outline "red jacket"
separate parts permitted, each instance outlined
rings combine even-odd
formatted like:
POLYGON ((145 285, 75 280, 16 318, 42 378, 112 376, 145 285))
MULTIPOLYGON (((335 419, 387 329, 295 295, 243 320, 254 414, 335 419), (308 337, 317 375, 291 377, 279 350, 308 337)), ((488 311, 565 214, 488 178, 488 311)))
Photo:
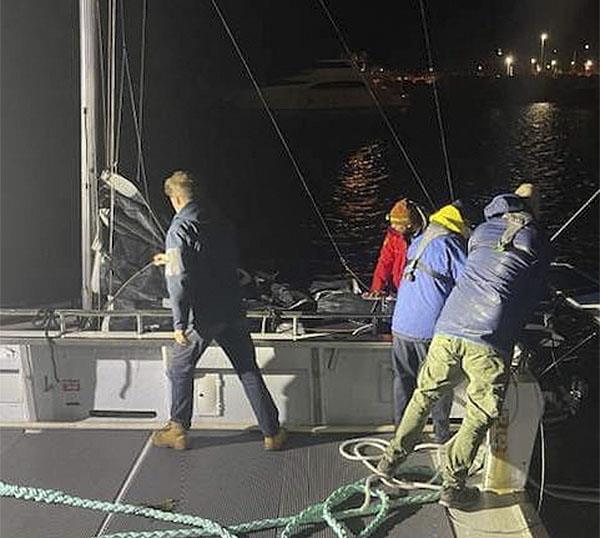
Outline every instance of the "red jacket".
POLYGON ((371 291, 382 291, 389 287, 389 283, 393 285, 393 292, 398 288, 403 274, 406 263, 406 256, 408 245, 404 235, 389 227, 380 251, 379 258, 373 276, 371 291))

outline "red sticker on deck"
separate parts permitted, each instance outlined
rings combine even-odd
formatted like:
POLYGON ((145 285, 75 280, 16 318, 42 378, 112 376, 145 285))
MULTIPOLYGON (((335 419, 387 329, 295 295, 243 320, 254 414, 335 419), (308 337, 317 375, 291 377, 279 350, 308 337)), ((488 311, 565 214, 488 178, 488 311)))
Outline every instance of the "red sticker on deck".
POLYGON ((62 391, 65 392, 79 392, 80 390, 80 380, 78 379, 67 379, 61 381, 62 387, 62 391))

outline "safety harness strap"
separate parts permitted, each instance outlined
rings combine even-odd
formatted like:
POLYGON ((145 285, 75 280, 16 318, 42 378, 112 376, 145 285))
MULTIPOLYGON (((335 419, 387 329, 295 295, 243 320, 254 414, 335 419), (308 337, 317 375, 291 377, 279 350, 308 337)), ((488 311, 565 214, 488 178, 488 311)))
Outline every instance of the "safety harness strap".
POLYGON ((452 283, 452 279, 449 277, 431 269, 428 265, 421 261, 421 257, 430 243, 436 238, 447 235, 451 233, 447 228, 436 223, 430 223, 423 234, 423 236, 417 248, 413 258, 409 259, 403 277, 414 282, 416 270, 418 269, 422 270, 434 278, 442 281, 446 283, 452 283))
POLYGON ((505 251, 511 246, 516 236, 519 232, 533 221, 531 214, 524 212, 512 212, 504 215, 503 217, 508 221, 506 229, 496 245, 496 250, 505 251))

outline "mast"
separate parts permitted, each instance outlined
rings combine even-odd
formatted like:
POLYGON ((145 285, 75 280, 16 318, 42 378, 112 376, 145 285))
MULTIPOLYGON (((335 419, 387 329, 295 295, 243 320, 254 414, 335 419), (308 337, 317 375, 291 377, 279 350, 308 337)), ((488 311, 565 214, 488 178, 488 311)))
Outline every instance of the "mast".
POLYGON ((80 50, 81 130, 81 248, 81 270, 82 282, 81 293, 82 309, 92 309, 92 242, 96 232, 97 194, 96 102, 97 67, 96 44, 97 40, 94 11, 95 5, 95 0, 79 0, 80 42, 80 50))

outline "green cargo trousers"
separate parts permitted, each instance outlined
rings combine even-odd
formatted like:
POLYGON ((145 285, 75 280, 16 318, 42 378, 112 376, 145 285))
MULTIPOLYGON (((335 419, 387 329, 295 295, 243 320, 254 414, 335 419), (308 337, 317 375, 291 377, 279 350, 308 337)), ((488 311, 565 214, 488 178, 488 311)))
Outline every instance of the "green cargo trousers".
POLYGON ((464 487, 468 472, 475 458, 478 449, 494 419, 498 417, 502 403, 508 378, 509 366, 509 359, 490 347, 459 338, 441 335, 436 335, 433 339, 426 358, 419 372, 416 388, 386 453, 387 457, 394 461, 403 461, 413 449, 419 440, 433 404, 443 395, 450 391, 466 376, 468 380, 466 391, 466 412, 460 429, 447 445, 447 460, 443 474, 444 486, 459 488, 464 487))

